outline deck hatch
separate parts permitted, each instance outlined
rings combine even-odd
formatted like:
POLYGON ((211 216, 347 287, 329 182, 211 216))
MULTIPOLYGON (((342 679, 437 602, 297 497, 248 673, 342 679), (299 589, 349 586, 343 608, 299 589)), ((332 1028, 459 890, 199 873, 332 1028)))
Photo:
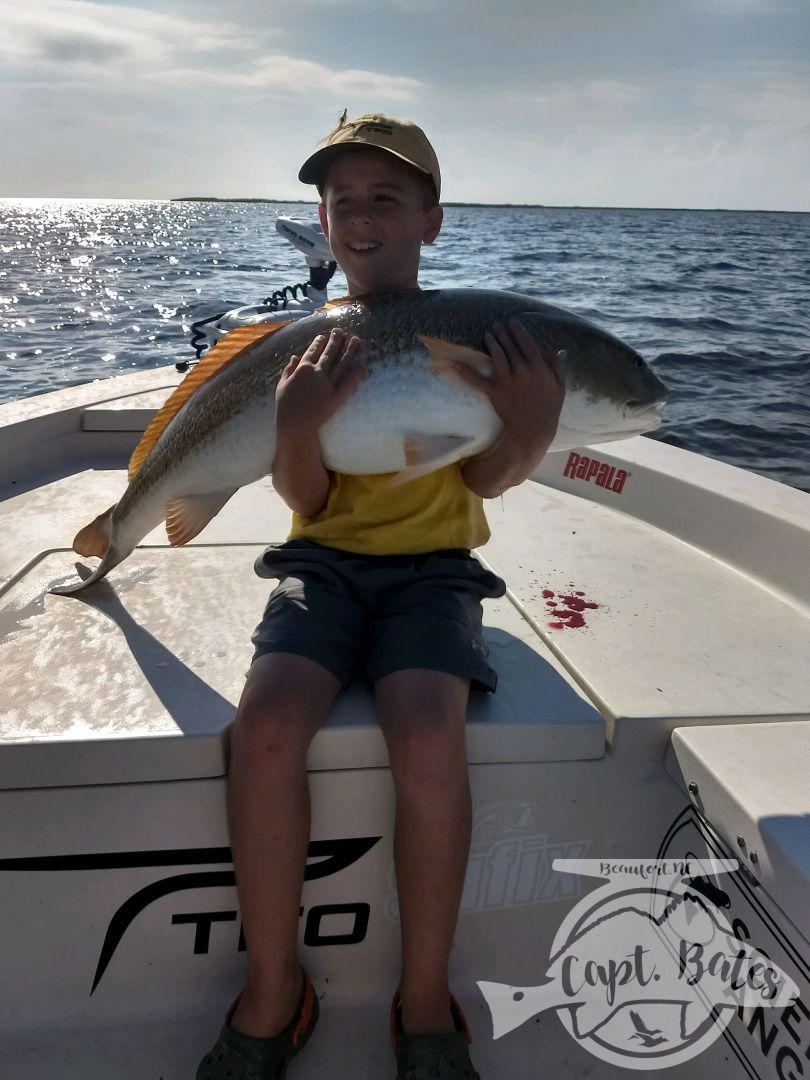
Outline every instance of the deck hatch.
MULTIPOLYGON (((252 567, 261 545, 196 543, 182 549, 143 546, 99 585, 72 597, 49 594, 46 588, 74 574, 75 555, 67 551, 51 551, 33 564, 0 599, 0 789, 161 781, 222 776, 226 772, 227 734, 251 659, 250 635, 265 603, 269 584, 255 576, 252 567)), ((605 755, 605 721, 570 680, 508 600, 488 602, 485 617, 492 659, 501 679, 496 695, 474 694, 469 708, 468 755, 471 764, 595 759, 605 755)), ((342 695, 310 750, 309 769, 322 771, 388 767, 387 753, 368 688, 359 682, 342 695)))

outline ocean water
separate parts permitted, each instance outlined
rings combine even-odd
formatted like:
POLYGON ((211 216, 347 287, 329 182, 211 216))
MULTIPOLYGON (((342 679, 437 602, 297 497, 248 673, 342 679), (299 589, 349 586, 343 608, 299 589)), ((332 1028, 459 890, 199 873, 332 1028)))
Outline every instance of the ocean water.
MULTIPOLYGON (((711 211, 482 207, 446 207, 444 228, 436 245, 425 249, 421 277, 423 287, 484 287, 521 291, 575 311, 625 339, 649 360, 672 391, 663 426, 651 436, 810 491, 810 215, 711 211)), ((120 373, 193 358, 189 330, 191 322, 230 308, 261 302, 276 289, 307 279, 303 257, 274 231, 277 215, 314 216, 314 206, 277 204, 54 200, 0 200, 0 403, 120 373)), ((330 286, 330 295, 341 296, 346 282, 338 272, 330 286)))

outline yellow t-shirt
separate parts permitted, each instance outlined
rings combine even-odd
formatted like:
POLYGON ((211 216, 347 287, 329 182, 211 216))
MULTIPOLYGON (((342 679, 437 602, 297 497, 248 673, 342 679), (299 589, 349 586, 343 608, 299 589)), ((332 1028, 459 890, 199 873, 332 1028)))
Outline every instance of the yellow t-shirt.
POLYGON ((332 474, 327 504, 320 514, 308 519, 294 513, 289 539, 308 539, 327 546, 355 553, 376 555, 415 554, 450 548, 473 548, 483 544, 491 537, 481 498, 465 486, 461 473, 461 465, 456 463, 393 488, 385 486, 393 474, 365 475, 332 474))

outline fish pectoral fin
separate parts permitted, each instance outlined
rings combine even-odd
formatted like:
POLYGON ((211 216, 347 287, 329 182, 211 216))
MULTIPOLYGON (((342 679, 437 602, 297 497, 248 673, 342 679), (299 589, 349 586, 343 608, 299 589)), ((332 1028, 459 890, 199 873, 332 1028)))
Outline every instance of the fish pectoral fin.
POLYGON ((435 463, 444 459, 457 459, 464 456, 464 449, 473 445, 474 439, 468 436, 444 435, 432 435, 407 433, 404 440, 404 449, 407 468, 420 468, 424 466, 434 467, 435 463))
POLYGON ((459 375, 454 364, 461 363, 468 365, 482 378, 492 378, 493 374, 492 360, 487 353, 473 348, 445 340, 424 335, 419 335, 419 339, 428 350, 430 368, 433 373, 447 382, 470 392, 476 392, 474 388, 459 375))
POLYGON ((165 508, 166 531, 171 546, 182 546, 199 534, 235 493, 235 489, 224 492, 217 492, 178 497, 167 502, 165 508))
POLYGON ((467 436, 410 434, 406 434, 404 440, 404 450, 406 467, 391 478, 386 486, 395 487, 441 468, 466 456, 466 451, 473 446, 474 440, 467 436))

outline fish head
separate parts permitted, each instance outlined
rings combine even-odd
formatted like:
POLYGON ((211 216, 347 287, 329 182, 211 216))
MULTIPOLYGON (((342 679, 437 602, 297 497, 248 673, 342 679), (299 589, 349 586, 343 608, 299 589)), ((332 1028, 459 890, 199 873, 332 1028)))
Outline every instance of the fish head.
POLYGON ((557 354, 558 366, 565 382, 566 391, 554 450, 569 449, 592 442, 603 442, 627 437, 656 429, 662 422, 660 410, 668 397, 667 388, 637 351, 611 334, 576 316, 562 311, 557 314, 529 311, 518 316, 544 352, 552 350, 557 354))

